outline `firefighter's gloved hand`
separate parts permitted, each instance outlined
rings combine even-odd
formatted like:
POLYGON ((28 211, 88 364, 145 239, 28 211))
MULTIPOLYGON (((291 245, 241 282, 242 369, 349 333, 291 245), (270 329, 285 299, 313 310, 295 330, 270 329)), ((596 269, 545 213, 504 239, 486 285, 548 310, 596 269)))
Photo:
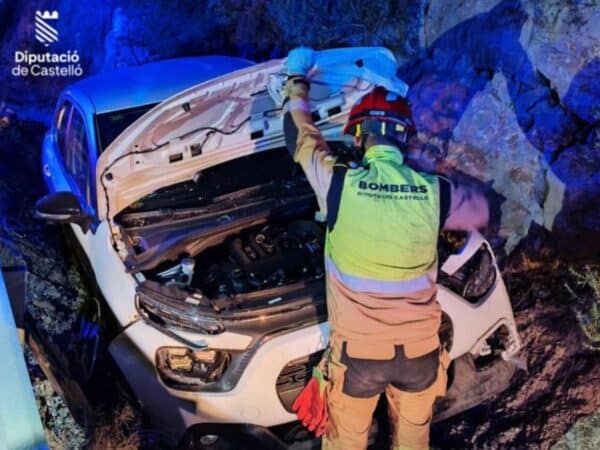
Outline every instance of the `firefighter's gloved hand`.
POLYGON ((306 76, 310 69, 313 67, 315 59, 315 54, 314 50, 308 47, 297 47, 289 52, 286 65, 288 75, 299 75, 306 76))
POLYGON ((326 390, 327 382, 320 367, 314 367, 311 379, 293 403, 292 408, 297 414, 298 418, 310 431, 314 431, 316 436, 319 437, 325 432, 328 420, 328 413, 326 397, 326 390))

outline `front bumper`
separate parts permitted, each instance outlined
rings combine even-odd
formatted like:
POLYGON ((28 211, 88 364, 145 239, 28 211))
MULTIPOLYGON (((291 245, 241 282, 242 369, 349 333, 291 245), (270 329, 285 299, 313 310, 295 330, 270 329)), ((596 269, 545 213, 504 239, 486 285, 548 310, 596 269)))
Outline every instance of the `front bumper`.
POLYGON ((276 450, 284 450, 290 447, 269 429, 257 425, 245 424, 205 423, 194 425, 187 429, 177 448, 181 450, 237 450, 241 448, 250 448, 276 450))
MULTIPOLYGON (((240 448, 283 449, 307 450, 321 448, 320 441, 298 421, 284 425, 270 428, 245 423, 241 424, 207 423, 194 425, 186 430, 178 446, 178 450, 236 450, 240 448)), ((481 370, 476 369, 470 354, 466 354, 454 361, 450 371, 451 385, 445 397, 438 399, 435 404, 433 422, 439 422, 475 406, 507 389, 516 369, 515 363, 501 359, 481 370)), ((378 407, 373 418, 377 425, 371 429, 380 431, 369 437, 382 447, 387 445, 387 436, 389 431, 387 427, 387 409, 378 407)))
MULTIPOLYGON (((278 395, 276 386, 279 374, 289 362, 324 349, 328 341, 330 327, 325 323, 309 326, 265 339, 252 356, 234 388, 226 392, 197 392, 172 389, 161 382, 154 365, 156 350, 162 346, 181 346, 181 342, 166 335, 156 328, 141 320, 126 328, 110 345, 109 350, 152 423, 164 433, 166 442, 176 444, 187 429, 197 424, 216 423, 251 423, 258 426, 270 427, 294 421, 297 417, 285 409, 278 395)), ((233 348, 239 343, 242 349, 247 342, 244 336, 237 337, 227 332, 217 336, 203 336, 209 348, 233 348)))

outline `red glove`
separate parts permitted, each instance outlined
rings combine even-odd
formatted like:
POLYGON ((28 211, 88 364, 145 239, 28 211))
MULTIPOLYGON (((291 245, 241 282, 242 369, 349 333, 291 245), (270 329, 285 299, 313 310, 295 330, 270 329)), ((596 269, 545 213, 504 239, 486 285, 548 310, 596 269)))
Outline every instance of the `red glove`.
POLYGON ((293 403, 292 408, 297 414, 298 418, 309 431, 314 431, 316 436, 320 437, 326 430, 328 419, 328 414, 325 388, 326 390, 327 382, 320 367, 313 367, 312 377, 308 383, 293 403))

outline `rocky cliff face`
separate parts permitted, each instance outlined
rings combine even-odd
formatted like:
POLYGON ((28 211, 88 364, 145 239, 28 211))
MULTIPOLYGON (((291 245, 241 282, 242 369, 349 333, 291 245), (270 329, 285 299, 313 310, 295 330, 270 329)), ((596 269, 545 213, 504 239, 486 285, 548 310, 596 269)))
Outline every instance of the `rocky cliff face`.
POLYGON ((594 258, 599 248, 589 243, 600 228, 599 201, 600 195, 598 152, 599 88, 594 81, 599 75, 600 43, 597 26, 600 10, 595 2, 535 2, 506 0, 504 1, 455 1, 428 1, 423 24, 424 48, 421 56, 404 65, 400 70, 411 85, 410 95, 424 139, 437 145, 449 171, 462 171, 487 183, 502 198, 496 231, 504 241, 504 250, 509 253, 521 242, 535 253, 575 258, 594 258), (450 10, 457 14, 445 14, 450 10))
POLYGON ((139 2, 120 0, 79 2, 35 0, 25 3, 0 2, 1 69, 4 76, 0 98, 12 106, 21 117, 48 117, 52 103, 61 88, 74 79, 54 78, 14 78, 10 73, 15 50, 44 51, 33 39, 33 16, 36 9, 57 9, 60 13, 60 40, 51 48, 56 51, 78 50, 85 74, 177 56, 214 53, 237 54, 258 60, 285 55, 288 49, 301 43, 319 48, 350 45, 386 45, 397 54, 401 74, 411 86, 409 95, 421 135, 438 166, 449 172, 463 172, 489 185, 500 211, 490 232, 498 235, 499 248, 510 254, 519 244, 547 257, 560 256, 591 258, 600 250, 598 240, 593 238, 600 228, 598 133, 600 86, 600 8, 595 1, 471 0, 358 1, 352 3, 329 1, 317 6, 294 0, 217 1, 139 2))

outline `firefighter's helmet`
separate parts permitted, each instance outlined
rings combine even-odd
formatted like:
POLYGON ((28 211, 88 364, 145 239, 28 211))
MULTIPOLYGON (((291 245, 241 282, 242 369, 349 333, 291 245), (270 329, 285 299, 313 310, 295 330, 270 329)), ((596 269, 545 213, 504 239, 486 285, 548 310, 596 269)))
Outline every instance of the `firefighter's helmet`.
POLYGON ((401 142, 406 142, 409 136, 417 131, 413 119, 410 105, 405 98, 380 86, 378 86, 369 93, 363 96, 352 108, 347 122, 343 130, 344 134, 348 134, 359 137, 366 134, 376 133, 385 136, 392 137, 401 142))

